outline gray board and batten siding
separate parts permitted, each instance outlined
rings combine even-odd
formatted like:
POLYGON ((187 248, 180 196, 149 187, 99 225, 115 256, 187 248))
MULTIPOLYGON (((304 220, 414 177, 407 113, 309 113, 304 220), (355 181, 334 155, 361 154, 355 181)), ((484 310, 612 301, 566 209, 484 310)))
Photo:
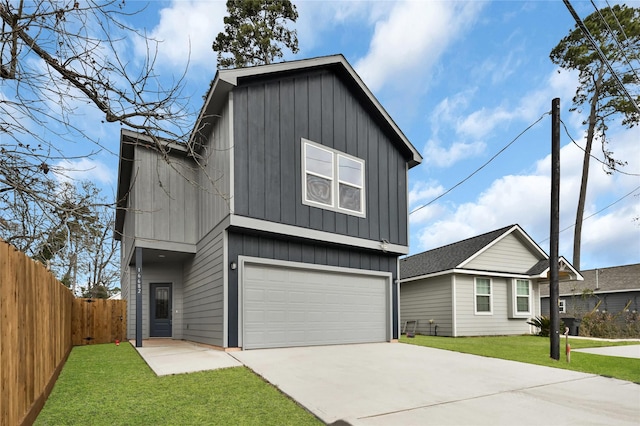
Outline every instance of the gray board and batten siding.
POLYGON ((293 77, 265 77, 252 80, 233 89, 234 180, 233 184, 234 214, 264 220, 376 241, 386 240, 392 244, 408 246, 407 189, 407 162, 410 154, 402 151, 389 135, 388 131, 379 125, 349 87, 336 75, 326 70, 317 70, 293 77), (356 157, 365 161, 366 218, 361 218, 309 206, 302 203, 301 143, 303 138, 356 157))
POLYGON ((148 141, 136 140, 137 135, 131 132, 123 131, 121 149, 120 173, 127 173, 129 177, 124 179, 127 183, 126 187, 119 187, 118 208, 116 214, 116 240, 121 240, 125 259, 129 264, 133 264, 133 250, 134 246, 160 250, 164 249, 191 253, 195 252, 196 234, 195 220, 197 201, 197 188, 193 183, 196 179, 197 169, 191 159, 184 157, 184 148, 177 150, 169 150, 170 154, 164 158, 148 145, 148 141))

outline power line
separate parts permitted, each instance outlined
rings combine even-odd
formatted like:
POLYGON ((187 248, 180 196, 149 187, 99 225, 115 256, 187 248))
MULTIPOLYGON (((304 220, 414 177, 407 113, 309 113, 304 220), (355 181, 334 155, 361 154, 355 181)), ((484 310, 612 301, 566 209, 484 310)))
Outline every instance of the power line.
POLYGON ((609 71, 615 79, 622 90, 626 95, 638 113, 640 113, 640 108, 628 91, 613 68, 589 31, 579 16, 574 9, 569 0, 563 0, 563 2, 566 6, 576 22, 578 26, 591 44, 603 62, 607 67, 609 71))
MULTIPOLYGON (((627 56, 624 48, 620 43, 617 38, 612 29, 609 25, 607 21, 593 0, 591 0, 591 3, 604 23, 610 34, 613 40, 618 47, 624 59, 629 66, 633 74, 635 75, 636 79, 640 81, 640 78, 637 73, 627 56)), ((611 7, 609 10, 616 20, 619 26, 622 30, 622 27, 620 23, 614 13, 611 7)), ((623 29, 622 31, 625 37, 627 37, 623 29)))
MULTIPOLYGON (((635 173, 631 173, 625 172, 616 168, 612 167, 589 152, 589 156, 607 167, 621 174, 631 176, 640 176, 640 174, 635 173)), ((569 132, 567 127, 565 123, 561 120, 563 126, 566 134, 570 139, 573 143, 575 145, 581 150, 586 153, 586 150, 579 145, 574 139, 569 132)))
POLYGON ((486 162, 466 177, 453 186, 443 193, 438 196, 427 203, 416 208, 408 214, 412 214, 428 206, 452 191, 459 186, 468 180, 494 160, 497 157, 508 148, 530 129, 542 120, 545 116, 550 114, 550 112, 546 112, 539 117, 536 121, 531 124, 521 132, 512 140, 505 146, 500 150, 486 162))
POLYGON ((629 43, 629 39, 625 31, 617 17, 613 9, 609 3, 608 0, 605 0, 608 7, 611 10, 612 14, 615 19, 617 24, 621 31, 627 44, 629 43))
MULTIPOLYGON (((582 222, 583 222, 592 217, 611 207, 626 198, 631 195, 635 192, 640 189, 640 185, 630 192, 608 205, 583 219, 582 222)), ((574 227, 575 227, 575 223, 559 231, 561 233, 565 231, 574 227)), ((542 243, 549 240, 551 238, 550 237, 540 241, 540 243, 542 243)))

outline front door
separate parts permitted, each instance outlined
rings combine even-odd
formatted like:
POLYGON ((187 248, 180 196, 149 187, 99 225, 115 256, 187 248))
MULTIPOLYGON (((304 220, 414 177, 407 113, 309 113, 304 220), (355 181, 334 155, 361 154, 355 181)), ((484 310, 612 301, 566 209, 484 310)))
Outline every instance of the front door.
POLYGON ((158 283, 156 284, 151 284, 150 317, 151 317, 150 326, 150 337, 172 337, 172 308, 171 304, 172 298, 172 285, 169 283, 158 283))

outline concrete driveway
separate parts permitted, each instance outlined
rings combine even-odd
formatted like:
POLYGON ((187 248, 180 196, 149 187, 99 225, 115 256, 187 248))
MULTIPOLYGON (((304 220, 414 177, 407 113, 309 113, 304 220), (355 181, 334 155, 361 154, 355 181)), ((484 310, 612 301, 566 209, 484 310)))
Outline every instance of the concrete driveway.
POLYGON ((570 371, 404 344, 380 343, 370 344, 255 350, 232 353, 234 357, 273 384, 327 423, 362 425, 415 425, 424 424, 447 425, 594 425, 599 424, 636 425, 640 424, 640 386, 630 382, 570 371))

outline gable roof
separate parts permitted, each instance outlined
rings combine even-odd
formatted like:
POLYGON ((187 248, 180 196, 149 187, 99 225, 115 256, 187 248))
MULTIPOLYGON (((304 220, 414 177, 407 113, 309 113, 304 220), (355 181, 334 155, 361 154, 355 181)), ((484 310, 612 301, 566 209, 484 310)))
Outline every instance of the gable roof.
MULTIPOLYGON (((458 270, 463 270, 468 263, 510 234, 516 234, 523 245, 540 257, 539 261, 523 274, 535 278, 546 279, 549 269, 549 257, 528 235, 519 225, 515 224, 483 234, 405 258, 400 260, 400 279, 405 279, 458 270)), ((559 262, 561 269, 567 270, 570 275, 581 279, 580 274, 561 256, 559 262)), ((504 272, 502 271, 487 271, 491 272, 504 272)))
POLYGON ((408 163, 410 168, 422 163, 422 156, 410 142, 351 66, 342 54, 328 56, 242 68, 218 70, 212 84, 189 141, 190 145, 197 146, 207 136, 213 123, 227 100, 228 94, 237 86, 243 82, 253 78, 275 76, 280 75, 284 76, 316 69, 329 69, 336 73, 359 97, 369 108, 370 112, 375 116, 382 127, 387 129, 393 140, 405 153, 409 159, 408 163))
POLYGON ((400 279, 415 277, 453 269, 458 266, 512 228, 514 225, 506 227, 464 240, 401 259, 400 264, 400 279))
MULTIPOLYGON (((585 280, 581 281, 573 280, 559 283, 559 294, 564 295, 581 294, 585 289, 596 293, 618 292, 635 290, 640 292, 640 263, 634 264, 580 271, 585 280)), ((540 286, 540 297, 549 297, 549 284, 540 286)))

